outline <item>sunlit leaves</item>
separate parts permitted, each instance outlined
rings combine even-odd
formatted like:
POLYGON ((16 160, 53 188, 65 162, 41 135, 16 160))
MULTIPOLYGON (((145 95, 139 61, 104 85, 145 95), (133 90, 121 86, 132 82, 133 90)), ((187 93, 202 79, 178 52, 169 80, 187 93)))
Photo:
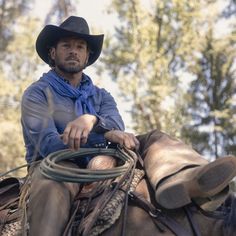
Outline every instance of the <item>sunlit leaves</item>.
MULTIPOLYGON (((236 83, 230 79, 236 73, 231 69, 235 67, 234 53, 235 37, 230 32, 222 38, 219 34, 218 23, 223 10, 221 1, 215 0, 208 1, 168 0, 154 0, 149 2, 140 0, 113 0, 109 11, 117 14, 121 24, 116 26, 116 34, 105 42, 104 59, 106 68, 118 83, 124 97, 133 102, 133 106, 130 111, 133 119, 133 127, 136 132, 144 132, 156 128, 160 128, 170 133, 183 137, 182 129, 183 125, 193 124, 190 138, 197 141, 199 151, 210 150, 210 146, 214 143, 214 138, 208 136, 210 132, 223 132, 225 140, 229 131, 225 131, 226 123, 211 125, 211 130, 207 128, 206 124, 211 124, 213 119, 224 119, 232 124, 234 106, 224 105, 232 101, 236 83), (203 54, 205 50, 214 57, 213 62, 203 54), (206 128, 201 134, 197 127, 202 125, 206 128), (191 82, 191 89, 188 94, 184 94, 191 82), (211 40, 215 43, 213 47, 206 43, 211 40), (210 88, 216 82, 214 92, 210 88), (209 145, 202 143, 209 141, 209 145)), ((220 145, 224 145, 221 141, 220 145)))

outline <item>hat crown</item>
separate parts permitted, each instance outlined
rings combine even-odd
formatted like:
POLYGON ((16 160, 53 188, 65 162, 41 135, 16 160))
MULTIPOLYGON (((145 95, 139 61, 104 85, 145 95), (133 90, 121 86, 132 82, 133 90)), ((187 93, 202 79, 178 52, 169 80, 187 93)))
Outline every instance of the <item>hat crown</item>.
POLYGON ((85 19, 81 17, 71 16, 65 20, 60 26, 62 28, 69 31, 74 31, 72 32, 83 34, 88 34, 89 36, 89 27, 85 19))

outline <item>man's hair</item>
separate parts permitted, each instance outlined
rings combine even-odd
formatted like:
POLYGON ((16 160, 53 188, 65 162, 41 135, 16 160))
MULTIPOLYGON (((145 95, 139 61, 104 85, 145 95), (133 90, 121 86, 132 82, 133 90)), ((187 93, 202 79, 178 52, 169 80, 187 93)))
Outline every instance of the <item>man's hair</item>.
POLYGON ((51 58, 50 54, 50 50, 52 47, 54 46, 50 47, 50 48, 48 51, 48 65, 52 68, 56 67, 55 66, 55 61, 51 58))

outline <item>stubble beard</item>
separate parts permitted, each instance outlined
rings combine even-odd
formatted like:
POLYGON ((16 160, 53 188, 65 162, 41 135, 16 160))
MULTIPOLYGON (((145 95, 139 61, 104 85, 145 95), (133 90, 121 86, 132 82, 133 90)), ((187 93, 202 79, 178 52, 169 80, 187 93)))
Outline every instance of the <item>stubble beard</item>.
POLYGON ((82 65, 75 66, 71 66, 63 64, 60 64, 60 62, 57 66, 62 72, 70 74, 74 74, 78 73, 82 71, 86 68, 86 64, 85 63, 82 65))

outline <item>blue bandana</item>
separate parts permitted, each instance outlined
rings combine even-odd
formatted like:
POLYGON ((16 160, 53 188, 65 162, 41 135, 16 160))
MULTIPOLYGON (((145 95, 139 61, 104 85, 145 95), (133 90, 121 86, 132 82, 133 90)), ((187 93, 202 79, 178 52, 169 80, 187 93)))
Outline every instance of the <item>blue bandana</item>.
POLYGON ((47 81, 50 85, 59 95, 63 96, 68 97, 75 100, 75 114, 79 116, 86 113, 94 115, 96 115, 96 113, 91 103, 88 98, 91 96, 94 96, 95 92, 95 88, 92 82, 92 81, 87 75, 83 74, 81 84, 78 88, 76 88, 67 83, 61 78, 52 70, 47 73, 43 75, 42 79, 47 81))

